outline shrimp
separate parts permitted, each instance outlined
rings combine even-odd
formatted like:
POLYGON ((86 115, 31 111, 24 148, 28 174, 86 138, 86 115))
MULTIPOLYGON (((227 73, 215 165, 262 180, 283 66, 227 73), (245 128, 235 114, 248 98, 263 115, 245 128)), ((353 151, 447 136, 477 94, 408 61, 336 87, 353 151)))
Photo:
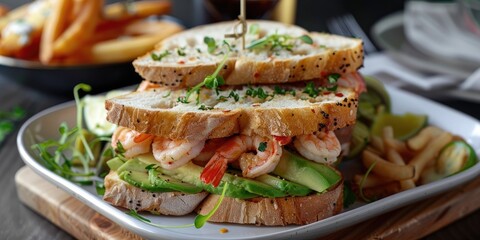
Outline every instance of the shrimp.
POLYGON ((216 138, 214 139, 208 139, 205 144, 204 148, 201 150, 200 154, 196 156, 193 160, 196 164, 204 166, 213 156, 214 155, 216 150, 228 139, 226 138, 216 138))
POLYGON ((301 135, 296 137, 294 141, 294 145, 299 153, 306 158, 317 162, 330 164, 335 162, 341 151, 341 146, 338 140, 333 131, 325 132, 321 131, 311 134, 301 135))
POLYGON ((152 83, 148 81, 144 80, 145 81, 142 81, 139 85, 136 90, 137 92, 146 91, 157 88, 161 87, 160 86, 159 84, 152 83))
POLYGON ((153 141, 152 149, 154 157, 160 164, 160 166, 166 169, 175 169, 182 166, 187 163, 198 155, 199 155, 205 144, 205 140, 199 141, 177 140, 172 140, 167 138, 156 136, 153 141))
POLYGON ((357 92, 359 93, 366 92, 366 86, 365 81, 361 75, 357 72, 353 72, 355 73, 342 74, 340 78, 338 80, 338 85, 343 87, 352 88, 357 92))
POLYGON ((153 135, 142 133, 123 127, 118 127, 115 131, 112 136, 112 141, 111 143, 112 147, 116 149, 118 146, 119 141, 125 151, 124 155, 127 159, 144 153, 150 152, 150 149, 153 138, 153 135))
POLYGON ((277 138, 271 138, 256 136, 239 135, 229 139, 216 151, 214 155, 209 161, 205 167, 201 175, 201 180, 207 184, 211 184, 216 187, 220 182, 227 168, 227 164, 240 159, 240 166, 243 176, 252 178, 272 171, 278 163, 282 154, 281 143, 289 143, 281 137, 277 138), (248 151, 257 151, 256 155, 250 153, 246 156, 242 157, 248 151))

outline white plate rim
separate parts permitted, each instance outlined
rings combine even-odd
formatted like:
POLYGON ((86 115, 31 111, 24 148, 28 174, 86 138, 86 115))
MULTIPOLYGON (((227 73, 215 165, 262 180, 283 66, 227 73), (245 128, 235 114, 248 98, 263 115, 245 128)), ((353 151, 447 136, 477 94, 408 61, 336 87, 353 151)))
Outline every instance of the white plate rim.
MULTIPOLYGON (((155 228, 130 217, 123 212, 105 202, 81 187, 51 172, 38 162, 34 157, 30 155, 25 145, 26 137, 26 131, 32 123, 39 120, 43 117, 74 106, 74 102, 68 102, 47 109, 34 115, 23 124, 17 136, 17 144, 20 155, 25 163, 41 176, 89 206, 101 214, 127 229, 144 237, 155 239, 165 238, 186 239, 267 239, 276 238, 317 237, 336 231, 366 220, 395 209, 440 193, 473 179, 480 174, 480 164, 477 164, 473 167, 459 174, 425 185, 387 197, 382 199, 339 214, 329 218, 308 225, 293 227, 278 227, 279 231, 253 237, 234 237, 227 234, 218 234, 214 236, 188 234, 180 232, 171 231, 167 229, 155 228)), ((456 114, 460 117, 474 123, 476 129, 480 129, 480 122, 472 117, 429 100, 401 90, 386 86, 391 95, 412 98, 446 109, 450 112, 456 114)), ((477 154, 480 152, 480 148, 476 148, 477 154)), ((257 228, 255 225, 250 228, 257 228)))

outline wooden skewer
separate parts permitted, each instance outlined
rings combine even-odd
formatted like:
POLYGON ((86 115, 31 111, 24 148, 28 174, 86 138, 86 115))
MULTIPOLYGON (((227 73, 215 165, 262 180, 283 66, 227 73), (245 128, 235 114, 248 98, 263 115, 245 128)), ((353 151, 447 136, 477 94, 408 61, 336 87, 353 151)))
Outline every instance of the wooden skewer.
POLYGON ((235 25, 234 29, 234 33, 230 34, 225 34, 225 38, 233 38, 238 39, 236 38, 242 37, 242 49, 245 49, 245 35, 247 31, 246 12, 246 4, 245 0, 241 0, 240 3, 240 15, 238 16, 239 22, 235 25), (240 23, 242 25, 242 29, 240 33, 237 33, 236 31, 237 27, 240 23))

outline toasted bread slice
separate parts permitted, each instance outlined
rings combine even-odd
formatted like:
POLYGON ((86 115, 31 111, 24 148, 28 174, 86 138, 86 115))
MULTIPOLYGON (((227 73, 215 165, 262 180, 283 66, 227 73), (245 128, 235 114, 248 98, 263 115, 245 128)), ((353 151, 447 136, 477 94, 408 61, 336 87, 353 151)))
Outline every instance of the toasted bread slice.
POLYGON ((139 211, 147 211, 154 214, 169 215, 176 215, 176 216, 189 214, 201 203, 208 194, 207 192, 202 192, 195 194, 186 194, 179 192, 163 192, 155 193, 140 189, 121 180, 116 172, 112 171, 104 178, 105 188, 105 193, 103 197, 104 200, 116 206, 139 211))
MULTIPOLYGON (((243 200, 225 197, 219 208, 209 220, 211 222, 250 224, 271 226, 302 225, 312 223, 332 216, 341 212, 343 208, 343 181, 331 189, 324 193, 300 197, 267 198, 256 198, 243 200)), ((213 209, 220 196, 211 194, 205 199, 197 209, 197 213, 202 214, 207 214, 213 209)))
MULTIPOLYGON (((258 32, 249 30, 246 36, 246 45, 264 37, 275 35, 279 36, 285 34, 291 39, 282 43, 292 44, 291 47, 277 48, 273 50, 270 45, 253 49, 242 49, 241 40, 226 39, 233 48, 224 67, 219 74, 224 78, 227 85, 285 83, 316 79, 327 73, 347 73, 355 71, 363 65, 363 48, 361 39, 345 37, 322 33, 309 32, 300 27, 269 21, 252 21, 248 20, 249 27, 258 26, 258 32), (313 41, 312 45, 297 38, 303 35, 308 35, 313 41)), ((201 82, 208 75, 213 73, 223 58, 225 49, 222 49, 222 42, 226 33, 233 33, 234 22, 222 22, 198 27, 182 32, 164 40, 158 44, 155 50, 140 57, 133 62, 135 69, 144 79, 154 83, 172 87, 192 87, 201 82), (209 53, 208 46, 204 42, 205 36, 215 39, 215 49, 209 53), (152 59, 152 55, 157 56, 157 60, 152 59)))
POLYGON ((189 104, 178 102, 178 98, 186 95, 186 89, 173 89, 165 87, 141 92, 136 92, 106 100, 107 120, 115 124, 141 132, 176 139, 198 140, 225 137, 237 134, 271 136, 294 136, 311 133, 320 130, 336 130, 350 125, 355 124, 358 101, 358 92, 350 88, 338 87, 337 92, 319 92, 318 96, 312 97, 305 93, 305 84, 284 85, 280 87, 286 91, 284 95, 275 93, 279 89, 272 85, 254 86, 256 87, 246 86, 225 89, 217 95, 214 90, 203 88, 198 99, 199 103, 196 103, 196 94, 192 94, 189 104), (267 97, 263 99, 258 96, 252 97, 252 92, 259 91, 260 88, 267 97))

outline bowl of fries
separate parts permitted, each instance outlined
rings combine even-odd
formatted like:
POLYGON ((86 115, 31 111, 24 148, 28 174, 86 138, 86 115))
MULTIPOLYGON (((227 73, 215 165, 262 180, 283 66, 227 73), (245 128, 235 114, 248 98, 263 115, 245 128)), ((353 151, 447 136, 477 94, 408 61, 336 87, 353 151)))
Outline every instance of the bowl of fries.
POLYGON ((161 16, 168 13, 171 7, 171 2, 164 0, 142 1, 133 2, 129 1, 105 5, 103 0, 38 0, 9 11, 5 11, 0 18, 0 75, 37 89, 61 93, 67 90, 69 94, 74 85, 81 82, 91 84, 96 91, 101 91, 138 82, 140 78, 135 72, 131 62, 137 57, 152 49, 157 42, 184 29, 181 25, 169 20, 162 20, 161 16))

